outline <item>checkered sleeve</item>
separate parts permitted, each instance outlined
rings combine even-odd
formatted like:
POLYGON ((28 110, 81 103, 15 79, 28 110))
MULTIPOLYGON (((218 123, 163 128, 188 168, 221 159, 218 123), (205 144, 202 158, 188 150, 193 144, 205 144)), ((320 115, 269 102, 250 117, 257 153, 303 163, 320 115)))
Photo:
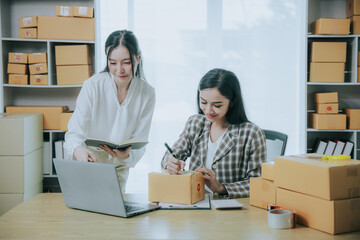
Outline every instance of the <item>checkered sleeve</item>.
POLYGON ((261 163, 266 162, 266 142, 264 133, 262 129, 256 127, 251 129, 248 137, 250 138, 248 142, 249 146, 245 146, 245 148, 250 150, 244 152, 242 161, 244 161, 243 168, 239 171, 243 171, 241 175, 245 177, 240 181, 235 182, 231 183, 227 183, 223 184, 227 190, 229 198, 234 198, 249 197, 249 179, 252 177, 257 177, 261 176, 261 163))
MULTIPOLYGON (((179 160, 181 160, 185 161, 191 154, 192 146, 192 142, 195 137, 199 132, 199 129, 204 125, 203 121, 204 118, 198 115, 192 115, 187 121, 183 130, 178 139, 171 148, 176 156, 177 156, 179 160)), ((172 155, 167 151, 166 151, 162 159, 161 163, 161 167, 164 168, 166 167, 167 159, 172 155)))

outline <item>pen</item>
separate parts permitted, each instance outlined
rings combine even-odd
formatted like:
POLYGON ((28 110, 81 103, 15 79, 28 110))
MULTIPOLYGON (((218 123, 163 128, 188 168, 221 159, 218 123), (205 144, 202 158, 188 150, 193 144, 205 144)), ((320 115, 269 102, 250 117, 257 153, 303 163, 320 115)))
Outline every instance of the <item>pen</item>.
POLYGON ((165 141, 164 145, 165 143, 165 146, 172 155, 177 159, 179 159, 177 157, 167 143, 165 141))

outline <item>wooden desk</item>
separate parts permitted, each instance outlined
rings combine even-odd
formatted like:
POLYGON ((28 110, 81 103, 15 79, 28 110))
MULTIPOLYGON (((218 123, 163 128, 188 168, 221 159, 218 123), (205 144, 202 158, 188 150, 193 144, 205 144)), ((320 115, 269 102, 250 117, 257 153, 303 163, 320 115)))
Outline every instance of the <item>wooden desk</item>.
MULTIPOLYGON (((67 208, 64 204, 62 194, 53 193, 40 194, 16 207, 0 217, 0 239, 20 238, 24 239, 28 238, 39 239, 43 238, 50 239, 56 238, 61 239, 70 238, 77 239, 81 238, 92 239, 166 239, 280 239, 315 239, 319 240, 334 239, 360 239, 360 232, 337 235, 333 236, 307 227, 299 226, 294 229, 285 229, 281 230, 269 228, 267 224, 267 212, 262 209, 250 206, 247 199, 239 199, 244 205, 244 209, 238 210, 160 210, 136 216, 128 219, 78 210, 67 208)), ((134 200, 140 196, 128 195, 127 200, 134 200)), ((141 202, 147 201, 143 198, 141 202)))

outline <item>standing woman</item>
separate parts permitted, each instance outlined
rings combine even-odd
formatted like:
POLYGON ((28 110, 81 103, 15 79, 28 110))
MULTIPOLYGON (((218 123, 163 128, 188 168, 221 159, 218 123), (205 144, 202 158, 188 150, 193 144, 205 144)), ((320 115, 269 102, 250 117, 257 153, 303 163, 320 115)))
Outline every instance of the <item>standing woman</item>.
POLYGON ((261 163, 266 161, 266 145, 265 136, 262 130, 254 124, 248 121, 244 108, 239 81, 233 72, 221 69, 213 69, 207 73, 200 81, 197 94, 198 114, 190 116, 181 135, 172 148, 177 159, 168 152, 166 152, 162 160, 162 167, 167 169, 170 174, 178 174, 185 166, 185 160, 189 161, 189 170, 195 170, 204 174, 205 183, 207 192, 224 195, 228 195, 230 198, 249 197, 249 177, 260 177, 260 170, 261 163))
POLYGON ((106 146, 100 146, 101 149, 87 147, 84 142, 88 138, 96 138, 106 140, 113 142, 119 142, 131 139, 142 140, 147 141, 155 104, 155 93, 154 88, 147 83, 144 76, 141 52, 135 35, 131 31, 123 30, 121 31, 116 31, 109 35, 105 44, 105 51, 107 58, 107 65, 103 72, 93 76, 84 82, 76 102, 76 107, 72 117, 69 122, 68 127, 68 131, 65 135, 65 142, 64 147, 66 159, 75 159, 81 161, 89 161, 94 162, 109 163, 117 165, 118 176, 122 191, 125 191, 125 187, 129 172, 129 168, 135 166, 145 152, 145 147, 137 150, 131 150, 131 146, 123 150, 111 149, 106 146))

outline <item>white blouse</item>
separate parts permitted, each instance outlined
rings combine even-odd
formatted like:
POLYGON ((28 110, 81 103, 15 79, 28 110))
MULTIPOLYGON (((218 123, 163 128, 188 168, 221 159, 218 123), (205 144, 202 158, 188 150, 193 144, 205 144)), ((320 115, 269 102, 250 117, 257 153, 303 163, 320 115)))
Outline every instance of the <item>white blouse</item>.
MULTIPOLYGON (((119 142, 131 139, 142 140, 148 140, 149 132, 155 105, 155 89, 146 82, 135 77, 132 80, 125 100, 120 104, 117 97, 117 89, 114 81, 110 73, 103 72, 95 75, 84 82, 76 102, 76 107, 68 125, 68 131, 65 135, 64 153, 66 159, 73 159, 73 153, 75 148, 79 146, 86 146, 84 142, 87 138, 97 138, 114 142, 119 142)), ((96 156, 103 156, 108 161, 129 167, 133 167, 138 162, 145 152, 145 147, 137 150, 131 150, 129 153, 129 158, 124 160, 113 159, 107 154, 97 154, 96 156)))

